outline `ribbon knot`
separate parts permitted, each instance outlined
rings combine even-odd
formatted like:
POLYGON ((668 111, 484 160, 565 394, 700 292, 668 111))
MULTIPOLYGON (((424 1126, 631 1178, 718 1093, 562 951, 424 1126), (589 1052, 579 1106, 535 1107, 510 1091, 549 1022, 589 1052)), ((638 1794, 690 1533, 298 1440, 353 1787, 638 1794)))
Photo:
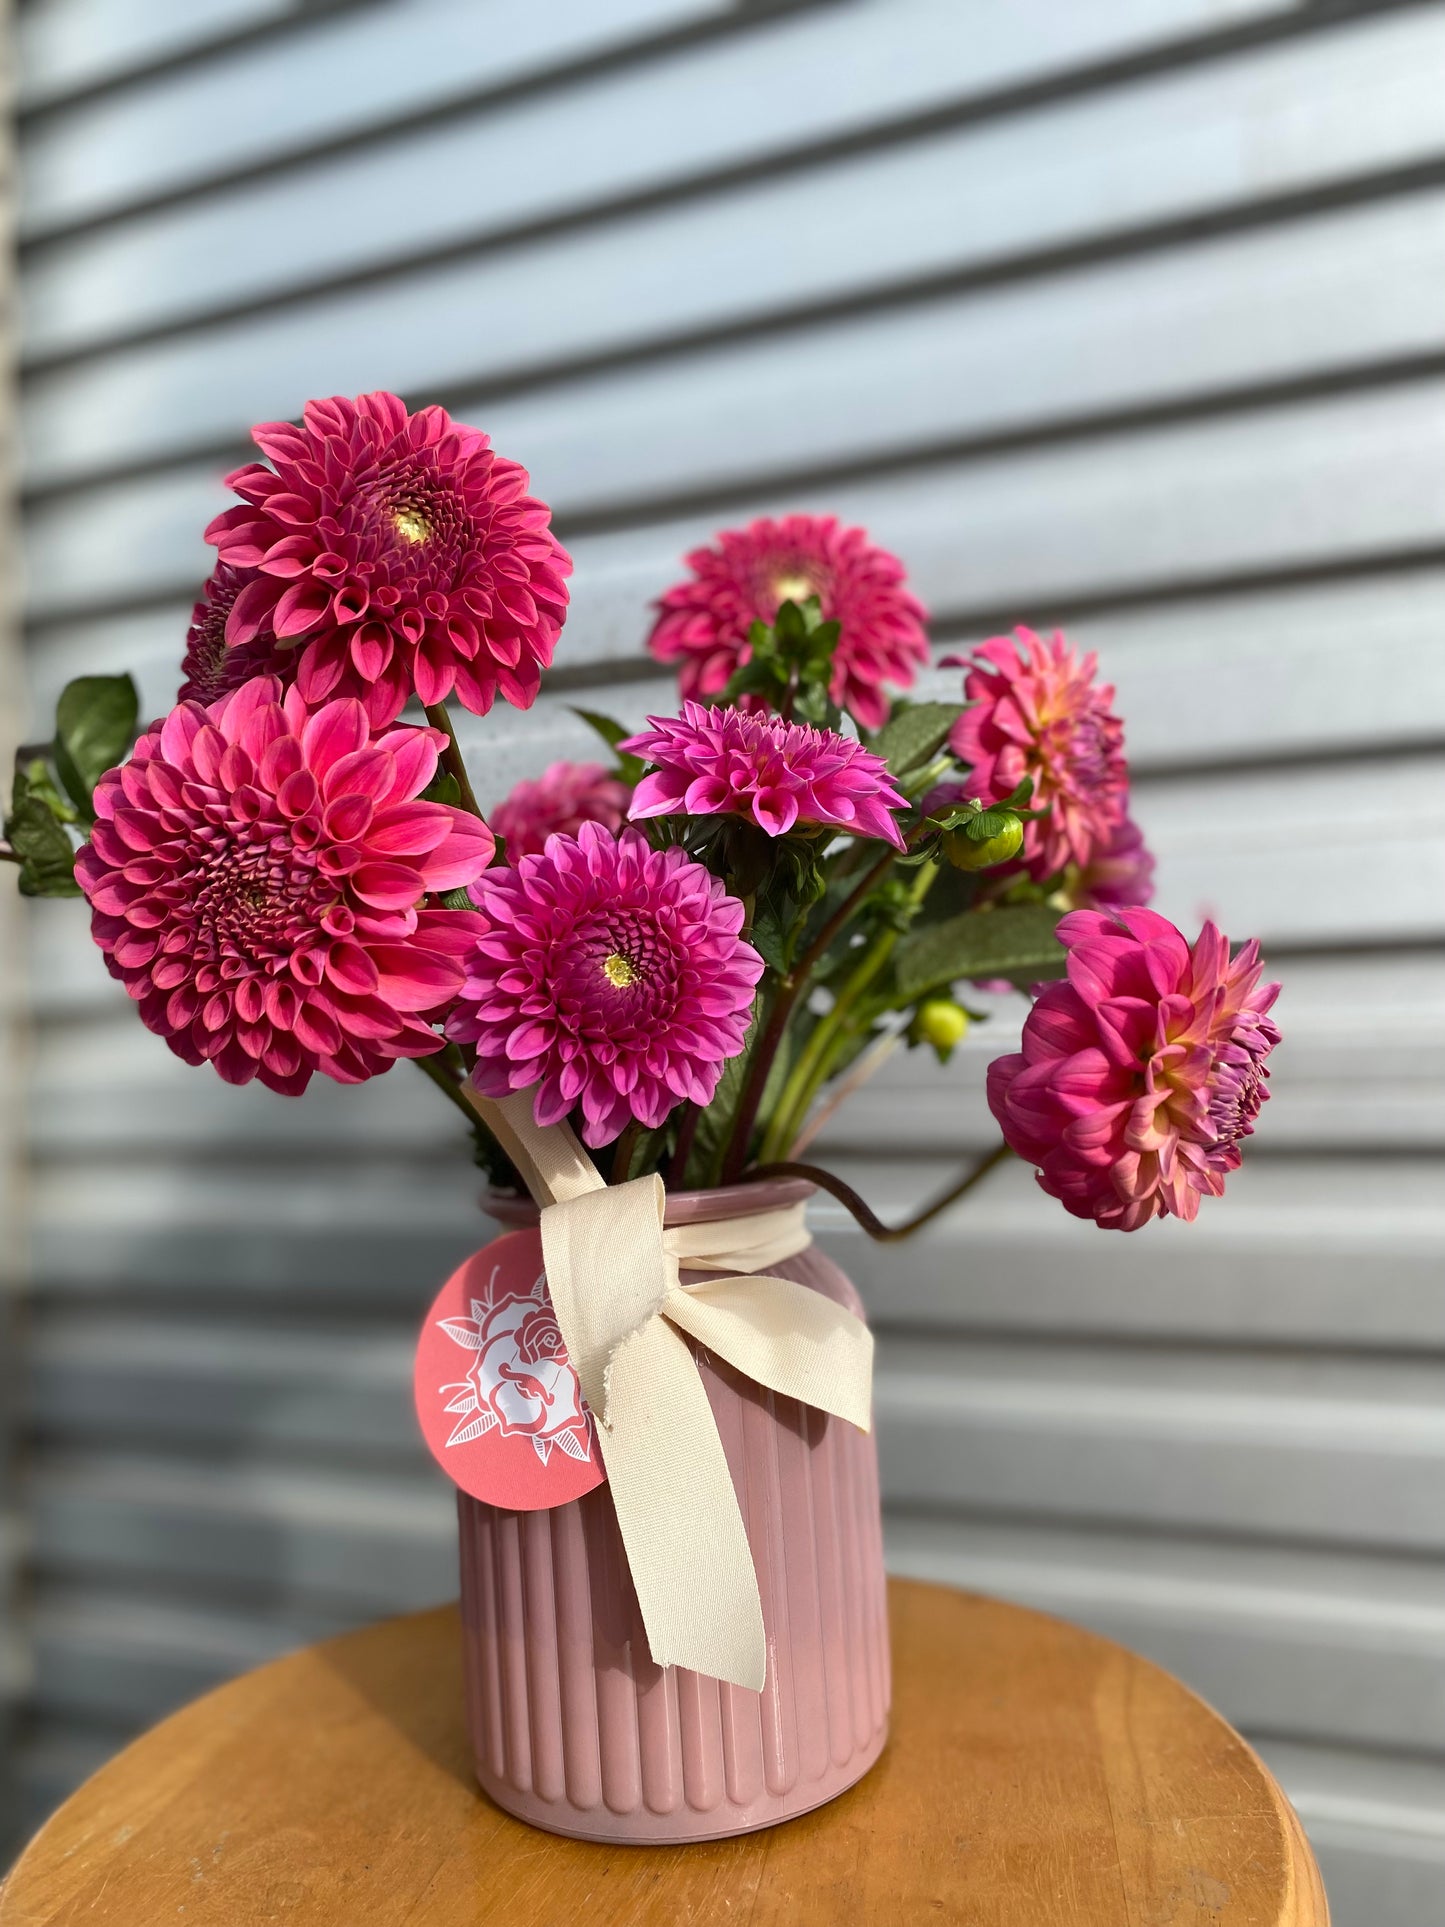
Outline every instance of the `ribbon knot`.
POLYGON ((721 1440, 685 1334, 757 1383, 869 1429, 872 1335, 850 1311, 801 1283, 754 1269, 795 1254, 811 1243, 800 1206, 717 1223, 665 1228, 665 1190, 657 1174, 607 1187, 569 1129, 535 1125, 529 1093, 493 1101, 468 1094, 514 1158, 540 1206, 544 1264, 558 1325, 592 1413, 653 1661, 660 1666, 679 1665, 758 1691, 765 1681, 766 1645, 756 1573, 721 1440), (683 1281, 682 1270, 728 1274, 683 1281))

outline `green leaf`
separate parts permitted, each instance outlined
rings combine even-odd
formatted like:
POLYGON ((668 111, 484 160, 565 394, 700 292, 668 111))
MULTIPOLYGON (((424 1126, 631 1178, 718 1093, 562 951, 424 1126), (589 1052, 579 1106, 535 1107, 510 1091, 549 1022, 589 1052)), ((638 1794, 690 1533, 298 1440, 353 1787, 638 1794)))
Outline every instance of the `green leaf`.
POLYGON ((917 930, 900 944, 893 959, 900 1002, 907 1002, 961 979, 1000 977, 1022 985, 1064 975, 1066 954, 1053 933, 1060 913, 1044 905, 1022 905, 960 915, 917 930))
POLYGON ((781 975, 786 970, 788 962, 787 935, 777 911, 770 905, 759 905, 748 940, 771 970, 781 975))
POLYGON ((892 775, 898 779, 924 767, 941 749, 964 710, 963 705, 926 702, 901 708, 873 739, 871 749, 885 760, 892 775))
POLYGON ((136 687, 130 675, 81 677, 66 685, 57 703, 54 758, 58 775, 76 805, 89 817, 94 786, 104 772, 120 763, 131 747, 135 735, 139 699, 136 687))
POLYGON ((18 881, 21 894, 33 897, 75 897, 82 894, 73 874, 74 850, 67 830, 48 805, 43 792, 33 788, 25 772, 16 771, 11 812, 5 821, 4 832, 11 849, 22 859, 18 881))
POLYGON ((634 786, 641 778, 647 766, 644 759, 630 752, 623 751, 618 748, 619 743, 635 732, 605 714, 573 706, 572 712, 593 729, 615 754, 620 777, 634 786))
POLYGON ((447 770, 438 769, 437 773, 420 794, 420 800, 440 803, 458 807, 461 805, 461 791, 455 776, 447 770))

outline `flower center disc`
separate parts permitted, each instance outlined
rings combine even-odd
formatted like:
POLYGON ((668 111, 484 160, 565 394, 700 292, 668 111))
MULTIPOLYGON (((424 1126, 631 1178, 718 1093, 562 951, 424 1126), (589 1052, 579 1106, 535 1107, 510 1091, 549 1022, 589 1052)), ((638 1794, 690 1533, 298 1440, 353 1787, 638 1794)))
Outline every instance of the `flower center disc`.
POLYGON ((393 513, 393 525, 399 537, 408 544, 419 545, 426 542, 432 533, 431 525, 427 517, 419 508, 409 506, 396 509, 393 513))
POLYGON ((779 602, 791 601, 801 604, 816 592, 813 582, 804 574, 780 575, 774 582, 774 590, 779 602))
POLYGON ((639 981, 640 973, 632 962, 620 952, 614 951, 603 960, 602 967, 603 972, 610 984, 617 988, 630 988, 639 981))

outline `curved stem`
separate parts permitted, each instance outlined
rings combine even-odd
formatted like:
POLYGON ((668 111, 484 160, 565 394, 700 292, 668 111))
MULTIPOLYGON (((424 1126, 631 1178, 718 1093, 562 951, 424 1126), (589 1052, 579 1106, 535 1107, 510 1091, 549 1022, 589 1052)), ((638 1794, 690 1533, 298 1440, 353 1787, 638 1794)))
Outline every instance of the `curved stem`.
POLYGON ((808 1179, 843 1204, 866 1234, 877 1243, 899 1242, 917 1231, 968 1193, 1012 1153, 1009 1146, 1002 1142, 966 1172, 964 1176, 904 1223, 893 1227, 885 1226, 854 1188, 834 1174, 808 1163, 787 1161, 755 1166, 742 1175, 740 1182, 749 1183, 789 1177, 808 1179))
POLYGON ((456 781, 460 795, 462 807, 479 818, 483 815, 473 790, 445 702, 424 706, 428 722, 447 736, 447 746, 440 751, 439 759, 442 766, 456 781))

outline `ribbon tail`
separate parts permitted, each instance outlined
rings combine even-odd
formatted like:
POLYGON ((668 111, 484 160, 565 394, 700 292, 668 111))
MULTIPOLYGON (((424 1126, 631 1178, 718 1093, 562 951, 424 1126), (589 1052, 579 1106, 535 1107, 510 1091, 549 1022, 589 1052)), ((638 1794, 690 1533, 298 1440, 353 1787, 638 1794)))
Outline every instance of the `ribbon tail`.
POLYGON ((808 1286, 778 1276, 750 1275, 714 1279, 669 1292, 662 1307, 665 1318, 761 1385, 849 1421, 866 1433, 871 1426, 872 1333, 853 1313, 808 1286))
POLYGON ((614 1505, 654 1664, 681 1666, 759 1692, 765 1683, 766 1645, 760 1598, 744 1523, 708 1396, 686 1342, 663 1318, 655 1318, 620 1344, 607 1371, 610 1424, 597 1429, 614 1505))

